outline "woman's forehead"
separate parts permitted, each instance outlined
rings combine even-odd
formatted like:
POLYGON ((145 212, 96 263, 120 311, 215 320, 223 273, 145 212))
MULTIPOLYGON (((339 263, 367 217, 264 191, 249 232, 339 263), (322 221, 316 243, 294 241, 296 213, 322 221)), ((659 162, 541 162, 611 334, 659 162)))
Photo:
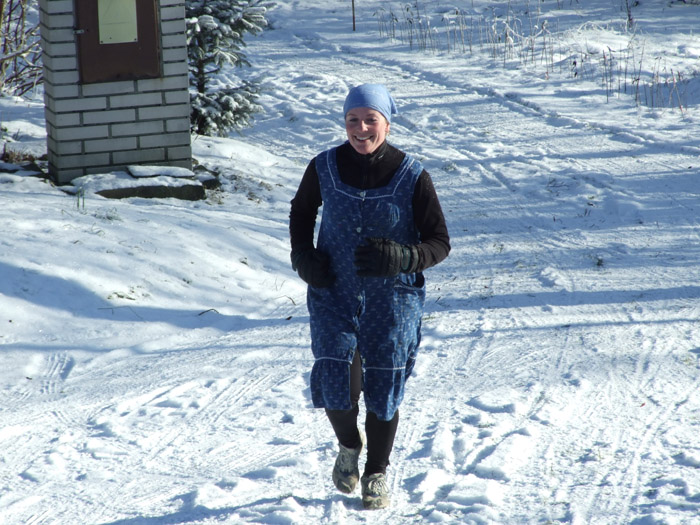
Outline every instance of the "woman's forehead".
POLYGON ((376 115, 378 116, 382 116, 382 113, 374 109, 365 107, 357 107, 349 110, 346 116, 372 116, 376 115))

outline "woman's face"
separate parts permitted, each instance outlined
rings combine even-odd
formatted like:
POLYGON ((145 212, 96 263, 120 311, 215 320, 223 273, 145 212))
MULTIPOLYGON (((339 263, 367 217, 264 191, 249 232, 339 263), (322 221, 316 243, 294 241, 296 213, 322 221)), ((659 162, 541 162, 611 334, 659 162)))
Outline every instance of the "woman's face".
POLYGON ((390 124, 382 114, 374 109, 366 108, 353 108, 346 114, 345 121, 347 136, 350 143, 357 152, 363 155, 373 153, 385 140, 390 128, 390 124))

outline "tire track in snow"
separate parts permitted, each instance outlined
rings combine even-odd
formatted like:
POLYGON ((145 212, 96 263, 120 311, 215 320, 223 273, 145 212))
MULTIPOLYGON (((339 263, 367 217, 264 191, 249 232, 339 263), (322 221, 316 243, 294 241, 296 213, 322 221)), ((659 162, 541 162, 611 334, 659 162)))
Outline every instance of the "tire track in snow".
POLYGON ((18 384, 9 393, 5 402, 5 408, 12 408, 22 405, 24 400, 33 395, 39 395, 53 398, 61 392, 62 386, 70 375, 75 365, 75 359, 66 351, 48 351, 44 353, 36 353, 31 356, 22 374, 18 376, 18 384))
MULTIPOLYGON (((590 521, 603 512, 610 518, 610 522, 622 524, 630 522, 634 515, 633 510, 642 493, 641 489, 643 482, 642 469, 643 458, 649 454, 652 444, 662 431, 662 427, 674 416, 687 399, 668 407, 659 407, 647 417, 641 429, 632 427, 621 430, 619 434, 611 436, 606 432, 601 432, 601 438, 598 442, 604 444, 604 455, 615 454, 607 462, 606 468, 600 469, 590 484, 593 489, 590 494, 580 506, 580 514, 584 520, 590 521), (633 450, 631 457, 621 457, 615 452, 622 450, 633 450), (620 507, 618 502, 627 500, 628 504, 620 507)), ((589 456, 585 461, 601 461, 589 456)))
MULTIPOLYGON (((135 366, 125 368, 139 372, 127 380, 132 387, 119 386, 128 378, 110 375, 109 367, 82 374, 85 382, 110 377, 104 384, 106 402, 92 401, 97 406, 89 412, 53 412, 58 426, 64 429, 68 426, 78 429, 69 439, 65 432, 62 440, 92 465, 88 471, 98 468, 108 471, 115 469, 130 471, 135 477, 146 475, 152 480, 161 476, 164 482, 142 487, 143 497, 129 512, 166 506, 184 494, 181 481, 172 486, 172 480, 197 480, 198 465, 211 472, 211 461, 219 463, 222 480, 250 474, 254 481, 257 472, 288 457, 290 450, 309 447, 304 440, 306 429, 295 432, 288 444, 284 440, 250 450, 245 450, 235 445, 236 433, 246 429, 236 428, 236 419, 243 414, 243 421, 249 421, 252 416, 244 413, 269 401, 270 390, 287 380, 291 372, 274 363, 289 358, 280 353, 271 359, 271 353, 259 354, 255 361, 241 362, 227 350, 225 340, 216 342, 207 350, 189 350, 185 348, 165 354, 133 357, 135 366), (218 433, 220 438, 210 439, 214 445, 227 437, 234 443, 229 453, 212 454, 205 439, 200 446, 194 444, 213 432, 218 433), (220 371, 219 363, 229 365, 230 375, 220 371), (223 417, 228 413, 231 417, 224 422, 223 417)), ((111 495, 103 501, 110 502, 100 513, 105 516, 118 515, 125 511, 124 504, 111 495)), ((79 479, 81 466, 74 461, 66 465, 79 479)), ((123 362, 113 370, 125 370, 123 362)))
MULTIPOLYGON (((168 465, 160 459, 174 453, 178 450, 177 444, 189 440, 196 439, 197 435, 209 433, 226 413, 239 414, 249 401, 258 399, 260 394, 267 391, 278 382, 272 373, 249 373, 250 377, 240 377, 229 380, 210 380, 206 381, 186 379, 182 382, 169 380, 170 384, 157 388, 151 392, 122 401, 115 409, 110 409, 111 416, 98 420, 104 422, 96 424, 94 428, 107 427, 106 437, 125 439, 115 428, 144 428, 143 439, 139 444, 139 448, 146 453, 139 461, 152 466, 159 470, 159 464, 168 465), (214 385, 222 388, 217 392, 212 394, 211 389, 214 385)), ((183 369, 191 367, 192 361, 183 357, 184 366, 182 371, 183 378, 187 378, 187 371, 183 369)), ((172 374, 176 370, 172 365, 168 367, 172 374)))
MULTIPOLYGON (((411 382, 430 382, 431 386, 412 384, 419 391, 430 391, 433 395, 428 399, 414 399, 407 393, 406 408, 399 430, 396 465, 392 471, 394 492, 402 495, 401 486, 409 493, 409 504, 420 505, 420 515, 437 521, 443 515, 460 516, 469 521, 486 523, 495 520, 504 497, 500 484, 527 462, 527 450, 532 448, 527 424, 537 409, 537 400, 518 402, 517 410, 511 397, 506 405, 485 403, 470 394, 470 381, 475 381, 470 372, 472 358, 484 359, 475 351, 451 352, 449 346, 443 344, 434 348, 437 339, 433 329, 426 332, 426 346, 419 355, 416 378, 412 378, 407 389, 411 389, 411 382), (516 466, 511 459, 518 456, 522 459, 516 466)), ((474 338, 471 343, 476 349, 490 339, 488 332, 481 337, 474 338)))

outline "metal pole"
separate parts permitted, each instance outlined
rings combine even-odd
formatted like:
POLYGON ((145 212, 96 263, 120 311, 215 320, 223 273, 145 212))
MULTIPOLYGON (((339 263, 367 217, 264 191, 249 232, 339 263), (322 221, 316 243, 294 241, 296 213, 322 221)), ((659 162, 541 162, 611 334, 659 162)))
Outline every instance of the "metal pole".
POLYGON ((356 1, 352 0, 352 11, 353 27, 353 31, 357 30, 356 29, 355 14, 355 2, 356 1))

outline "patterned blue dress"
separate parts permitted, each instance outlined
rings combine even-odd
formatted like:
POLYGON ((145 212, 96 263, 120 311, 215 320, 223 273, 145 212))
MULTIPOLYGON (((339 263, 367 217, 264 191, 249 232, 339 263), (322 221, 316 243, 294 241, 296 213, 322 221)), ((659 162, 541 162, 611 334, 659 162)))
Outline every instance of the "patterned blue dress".
POLYGON ((350 410, 350 366, 356 350, 360 352, 363 368, 365 407, 381 420, 390 421, 403 398, 405 383, 412 370, 418 350, 425 293, 423 273, 403 274, 390 278, 358 277, 354 265, 354 250, 369 237, 387 238, 405 245, 417 244, 421 241, 414 224, 412 204, 416 183, 423 169, 419 162, 407 155, 387 186, 363 191, 343 183, 339 177, 335 148, 318 155, 316 165, 323 203, 317 248, 329 256, 336 281, 330 288, 308 288, 307 305, 309 310, 312 350, 315 360, 311 375, 311 393, 314 407, 335 410, 350 410))

